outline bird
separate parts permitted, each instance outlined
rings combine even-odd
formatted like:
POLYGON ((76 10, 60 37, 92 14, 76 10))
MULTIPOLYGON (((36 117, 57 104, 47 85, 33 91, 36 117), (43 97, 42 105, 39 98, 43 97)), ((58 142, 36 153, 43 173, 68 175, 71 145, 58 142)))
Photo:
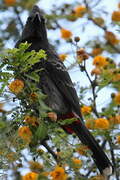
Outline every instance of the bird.
POLYGON ((49 43, 47 35, 46 23, 43 12, 41 10, 37 5, 34 5, 28 17, 19 40, 18 40, 15 47, 18 48, 20 44, 26 42, 31 43, 27 51, 31 51, 33 50, 37 52, 42 49, 46 52, 47 56, 47 60, 43 59, 32 68, 37 69, 43 68, 39 73, 40 77, 40 81, 38 82, 37 87, 40 88, 43 93, 47 96, 45 100, 46 105, 52 109, 57 115, 58 120, 63 120, 71 118, 76 118, 76 120, 70 124, 68 124, 61 127, 69 134, 75 133, 83 144, 87 146, 91 150, 92 154, 91 155, 100 173, 106 176, 110 176, 113 172, 113 166, 112 164, 103 150, 90 132, 85 125, 83 119, 80 108, 80 105, 78 96, 66 67, 60 59, 58 55, 51 44, 49 43))

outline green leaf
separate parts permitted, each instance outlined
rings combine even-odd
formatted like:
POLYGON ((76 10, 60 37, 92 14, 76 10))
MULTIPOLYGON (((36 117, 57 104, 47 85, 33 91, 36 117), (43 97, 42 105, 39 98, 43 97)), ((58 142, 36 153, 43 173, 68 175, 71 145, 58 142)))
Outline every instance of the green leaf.
POLYGON ((67 119, 60 121, 59 122, 60 125, 65 125, 73 123, 75 120, 76 122, 76 118, 70 118, 72 119, 67 119))
POLYGON ((39 77, 40 79, 39 75, 34 72, 30 73, 32 74, 25 74, 25 76, 32 80, 37 81, 35 82, 39 82, 39 77))
MULTIPOLYGON (((27 43, 27 40, 25 43, 21 43, 19 46, 19 49, 24 52, 29 48, 31 44, 29 43, 27 43)), ((15 49, 15 48, 14 47, 14 49, 15 49)))
POLYGON ((37 179, 40 180, 50 180, 48 178, 42 175, 39 175, 37 179))
POLYGON ((43 123, 41 123, 37 129, 37 130, 35 134, 35 136, 38 137, 36 138, 41 140, 44 139, 46 137, 47 133, 47 128, 45 124, 43 123))
POLYGON ((1 84, 0 85, 1 85, 0 89, 0 93, 1 95, 8 84, 8 82, 6 82, 1 84))
POLYGON ((4 129, 6 126, 5 122, 1 121, 0 122, 0 129, 4 129))
POLYGON ((5 79, 9 79, 9 78, 13 77, 13 74, 8 72, 0 72, 0 77, 1 77, 5 79))

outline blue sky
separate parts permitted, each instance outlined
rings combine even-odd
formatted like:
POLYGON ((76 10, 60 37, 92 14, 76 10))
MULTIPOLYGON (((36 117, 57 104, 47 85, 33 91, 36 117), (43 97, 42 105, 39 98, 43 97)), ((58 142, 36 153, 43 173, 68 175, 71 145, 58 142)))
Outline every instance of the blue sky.
MULTIPOLYGON (((76 0, 42 0, 37 4, 39 5, 45 9, 47 10, 51 9, 53 4, 58 5, 58 6, 64 3, 69 3, 67 4, 72 3, 70 4, 77 2, 77 3, 82 1, 78 0, 74 1, 76 0)), ((106 6, 106 8, 110 11, 112 11, 114 8, 115 6, 116 8, 119 1, 117 0, 103 0, 101 1, 102 3, 101 4, 106 6)), ((88 0, 89 3, 91 0, 88 0)))

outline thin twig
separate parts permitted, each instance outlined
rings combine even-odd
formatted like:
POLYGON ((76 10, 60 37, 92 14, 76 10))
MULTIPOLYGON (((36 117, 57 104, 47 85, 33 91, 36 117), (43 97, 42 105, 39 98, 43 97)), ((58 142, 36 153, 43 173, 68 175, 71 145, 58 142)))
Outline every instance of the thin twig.
POLYGON ((58 28, 62 29, 62 27, 56 20, 54 21, 58 28))
POLYGON ((89 9, 89 7, 87 1, 88 0, 84 0, 84 3, 87 9, 89 9))
POLYGON ((101 2, 101 1, 102 0, 97 0, 93 6, 91 7, 94 8, 101 2))
MULTIPOLYGON (((96 116, 99 117, 99 115, 96 108, 96 97, 97 97, 95 92, 96 84, 95 86, 96 79, 93 80, 95 81, 92 81, 86 69, 86 61, 84 61, 84 71, 86 74, 87 78, 88 78, 91 85, 93 97, 93 108, 94 106, 93 110, 96 116)), ((80 68, 80 65, 79 66, 80 68)))
POLYGON ((47 141, 42 141, 41 144, 42 145, 46 148, 49 153, 53 156, 56 162, 58 162, 58 158, 56 154, 55 154, 53 150, 52 152, 52 150, 46 142, 47 141))
POLYGON ((116 164, 114 151, 113 146, 111 139, 108 139, 110 150, 112 161, 114 167, 114 171, 116 179, 117 180, 119 180, 119 175, 117 169, 117 165, 116 164))
POLYGON ((17 16, 17 18, 21 26, 22 31, 24 27, 24 26, 20 17, 19 12, 15 6, 14 9, 14 10, 17 16))
MULTIPOLYGON (((93 100, 93 105, 94 109, 93 110, 96 116, 99 118, 99 115, 96 108, 96 97, 97 97, 95 92, 96 84, 95 86, 96 80, 96 76, 95 79, 92 81, 87 71, 86 66, 86 62, 84 59, 84 67, 83 65, 84 72, 85 72, 88 79, 90 83, 92 88, 93 100)), ((74 45, 76 48, 77 51, 79 48, 77 44, 73 42, 71 42, 73 46, 74 45)), ((82 66, 79 64, 79 65, 80 70, 82 66)), ((91 56, 88 52, 87 54, 91 56)))

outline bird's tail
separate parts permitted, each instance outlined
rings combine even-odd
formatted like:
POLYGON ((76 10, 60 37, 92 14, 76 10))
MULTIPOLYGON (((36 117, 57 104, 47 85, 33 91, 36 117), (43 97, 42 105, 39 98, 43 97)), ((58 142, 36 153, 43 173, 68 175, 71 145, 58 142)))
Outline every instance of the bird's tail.
POLYGON ((72 129, 76 134, 82 143, 86 145, 92 152, 92 156, 101 174, 106 175, 104 176, 108 176, 112 174, 113 172, 113 168, 111 163, 106 155, 95 139, 89 131, 82 122, 75 121, 75 122, 71 123, 73 124, 67 125, 69 126, 68 128, 72 129))

